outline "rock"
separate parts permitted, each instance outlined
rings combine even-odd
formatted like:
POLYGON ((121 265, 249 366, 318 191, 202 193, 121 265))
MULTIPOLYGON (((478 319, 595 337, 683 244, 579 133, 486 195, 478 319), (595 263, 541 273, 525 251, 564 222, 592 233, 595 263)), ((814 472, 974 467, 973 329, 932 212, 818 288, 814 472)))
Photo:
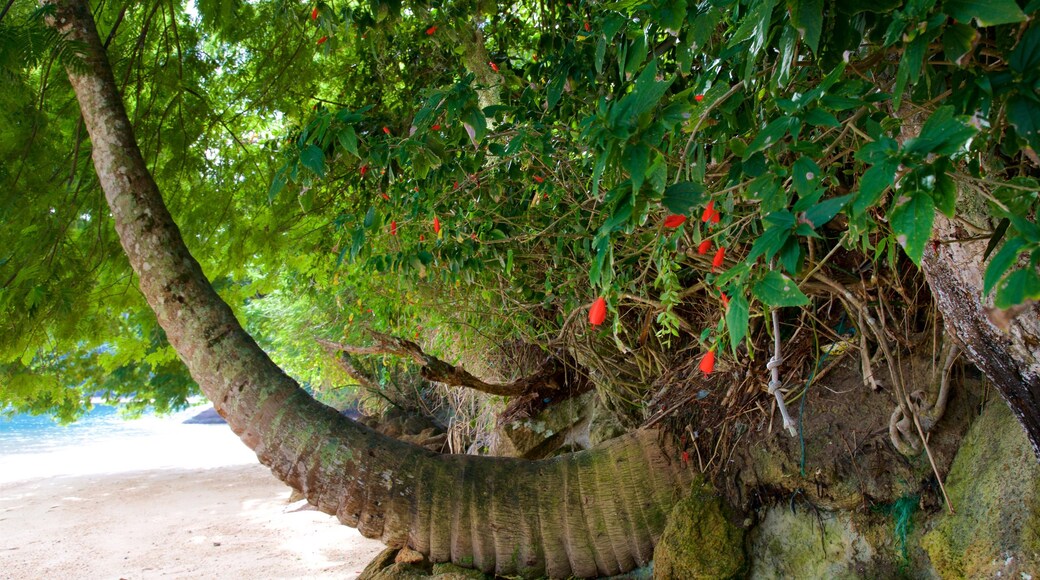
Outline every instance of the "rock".
MULTIPOLYGON (((750 577, 766 579, 779 578, 887 578, 905 576, 910 570, 908 564, 901 561, 889 518, 875 518, 874 523, 856 519, 848 512, 829 512, 806 508, 793 510, 784 504, 770 507, 761 521, 749 535, 750 577)), ((928 577, 927 573, 915 570, 911 577, 920 578, 928 577)))
POLYGON ((745 572, 746 564, 744 549, 744 530, 731 522, 721 500, 711 487, 700 482, 695 482, 690 494, 673 508, 662 536, 654 552, 654 579, 708 579, 740 577, 745 572))
POLYGON ((225 419, 212 407, 210 407, 182 422, 185 424, 221 424, 226 423, 225 419))
POLYGON ((417 564, 425 561, 424 555, 412 549, 406 547, 400 549, 394 559, 394 563, 407 564, 417 564))
POLYGON ((492 454, 497 456, 518 457, 529 459, 538 459, 547 457, 566 444, 572 444, 576 450, 589 447, 589 426, 592 419, 595 393, 590 391, 581 395, 551 405, 533 417, 509 422, 499 426, 495 432, 495 442, 492 448, 492 454))
POLYGON ((465 568, 459 566, 451 563, 440 563, 433 566, 431 579, 440 580, 489 580, 494 578, 494 576, 485 574, 477 570, 465 568))
POLYGON ((933 529, 924 536, 922 543, 939 575, 945 578, 1023 578, 1040 574, 1040 468, 1025 433, 1005 403, 999 399, 991 402, 969 431, 956 457, 945 484, 956 513, 939 515, 933 529))

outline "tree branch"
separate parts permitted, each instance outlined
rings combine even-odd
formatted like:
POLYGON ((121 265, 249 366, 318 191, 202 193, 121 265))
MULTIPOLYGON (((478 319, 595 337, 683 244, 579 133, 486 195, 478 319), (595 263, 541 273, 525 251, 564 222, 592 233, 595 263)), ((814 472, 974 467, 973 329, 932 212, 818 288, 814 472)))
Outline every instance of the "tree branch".
MULTIPOLYGON (((478 378, 462 368, 450 364, 424 352, 418 344, 408 340, 376 332, 370 331, 376 343, 372 346, 359 346, 349 345, 318 338, 317 342, 331 352, 360 355, 388 354, 410 358, 422 367, 421 372, 423 378, 451 386, 461 386, 494 395, 518 397, 538 389, 546 388, 557 391, 562 385, 560 378, 564 370, 555 357, 551 357, 533 374, 508 383, 488 383, 478 378)), ((352 377, 358 378, 348 370, 352 377)), ((343 365, 342 356, 339 363, 343 365)))

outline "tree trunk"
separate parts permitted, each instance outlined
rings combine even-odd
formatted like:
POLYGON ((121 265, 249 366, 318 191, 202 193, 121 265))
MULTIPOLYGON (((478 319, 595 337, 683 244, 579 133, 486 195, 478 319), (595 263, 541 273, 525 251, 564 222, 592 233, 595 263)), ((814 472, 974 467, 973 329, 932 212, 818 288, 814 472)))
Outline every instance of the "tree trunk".
POLYGON ((144 163, 85 0, 58 0, 49 24, 84 46, 84 64, 67 70, 92 142, 92 157, 124 250, 140 281, 141 290, 191 374, 237 434, 280 479, 303 492, 321 510, 392 546, 410 546, 436 561, 449 561, 502 575, 567 577, 617 574, 649 561, 672 504, 685 492, 694 475, 677 460, 676 450, 655 431, 634 432, 590 451, 537 462, 485 457, 439 455, 376 433, 312 399, 268 358, 232 315, 188 251, 144 163))
POLYGON ((947 331, 959 341, 972 362, 982 370, 1000 393, 1024 428, 1036 455, 1040 458, 1040 334, 1040 318, 1036 304, 1030 304, 1007 323, 1007 331, 997 327, 990 314, 994 312, 985 305, 982 293, 985 264, 983 256, 988 240, 968 240, 970 236, 957 225, 955 221, 936 213, 933 237, 940 242, 926 249, 921 263, 944 320, 947 331))

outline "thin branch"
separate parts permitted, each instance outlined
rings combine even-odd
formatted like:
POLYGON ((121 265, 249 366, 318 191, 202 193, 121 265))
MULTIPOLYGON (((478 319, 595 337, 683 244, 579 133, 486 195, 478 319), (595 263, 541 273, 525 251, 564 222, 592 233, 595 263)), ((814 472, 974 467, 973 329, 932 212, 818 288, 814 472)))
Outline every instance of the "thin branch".
POLYGON ((317 342, 331 352, 339 352, 360 355, 391 354, 411 359, 422 367, 421 372, 423 378, 451 386, 461 386, 494 395, 513 397, 521 396, 540 388, 559 389, 562 385, 557 379, 562 371, 555 358, 550 358, 535 374, 507 383, 488 383, 476 377, 464 369, 450 364, 424 352, 418 344, 401 338, 370 331, 375 341, 374 346, 354 346, 317 338, 317 342))

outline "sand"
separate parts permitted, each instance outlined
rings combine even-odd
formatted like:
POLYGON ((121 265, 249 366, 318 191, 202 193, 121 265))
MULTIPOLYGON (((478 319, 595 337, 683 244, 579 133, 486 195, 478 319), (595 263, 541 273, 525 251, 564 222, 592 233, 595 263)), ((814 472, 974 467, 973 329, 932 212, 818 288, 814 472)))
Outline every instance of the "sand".
POLYGON ((42 578, 355 578, 384 547, 301 502, 287 504, 290 490, 271 475, 224 425, 191 426, 165 425, 154 433, 30 456, 0 456, 0 579, 42 578))

